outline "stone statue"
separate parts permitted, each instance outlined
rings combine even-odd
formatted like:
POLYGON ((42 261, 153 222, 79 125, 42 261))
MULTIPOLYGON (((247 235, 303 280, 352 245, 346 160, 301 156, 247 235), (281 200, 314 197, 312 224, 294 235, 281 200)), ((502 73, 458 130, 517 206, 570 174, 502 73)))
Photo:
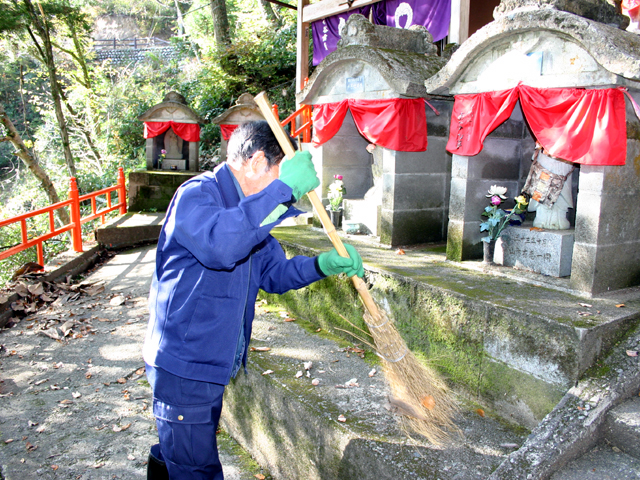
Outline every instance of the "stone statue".
POLYGON ((166 132, 164 138, 164 146, 167 153, 165 158, 173 160, 179 160, 183 158, 182 149, 183 143, 183 139, 176 135, 173 129, 169 128, 166 132))
POLYGON ((372 201, 374 205, 382 205, 382 180, 383 168, 382 161, 383 149, 373 144, 369 144, 366 148, 368 152, 372 155, 372 166, 371 164, 373 181, 374 185, 366 192, 364 199, 372 201))
POLYGON ((523 191, 531 196, 528 210, 537 212, 533 223, 533 227, 555 230, 570 229, 570 223, 566 216, 569 208, 573 208, 572 189, 572 173, 575 168, 572 163, 546 155, 538 144, 533 157, 533 163, 523 191))

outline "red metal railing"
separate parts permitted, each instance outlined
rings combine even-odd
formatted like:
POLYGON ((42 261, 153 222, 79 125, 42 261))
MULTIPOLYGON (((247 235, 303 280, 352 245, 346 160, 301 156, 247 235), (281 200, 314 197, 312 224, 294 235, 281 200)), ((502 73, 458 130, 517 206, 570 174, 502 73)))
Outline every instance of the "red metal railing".
POLYGON ((83 252, 83 247, 81 225, 99 217, 104 225, 106 213, 119 209, 121 215, 127 213, 125 178, 122 167, 118 168, 118 180, 116 185, 80 196, 75 178, 70 178, 69 198, 65 201, 59 202, 50 206, 14 217, 0 221, 0 228, 18 223, 21 225, 21 243, 0 253, 0 261, 35 245, 37 250, 38 263, 44 266, 44 254, 42 245, 44 241, 71 230, 72 240, 72 246, 75 252, 83 252), (49 217, 49 232, 34 238, 28 239, 26 219, 45 214, 49 217), (71 223, 55 228, 54 212, 59 209, 69 206, 71 223), (91 215, 81 217, 80 203, 87 200, 91 201, 91 215), (106 195, 107 207, 97 211, 96 198, 101 195, 106 195), (118 204, 112 205, 111 194, 116 190, 118 198, 118 204))
MULTIPOLYGON (((312 106, 308 105, 301 105, 301 107, 283 121, 280 122, 283 127, 290 123, 290 134, 293 138, 302 135, 302 142, 307 143, 311 142, 312 112, 312 106), (300 117, 300 127, 296 129, 297 118, 300 117)), ((279 119, 278 107, 275 103, 272 108, 274 115, 279 119)))

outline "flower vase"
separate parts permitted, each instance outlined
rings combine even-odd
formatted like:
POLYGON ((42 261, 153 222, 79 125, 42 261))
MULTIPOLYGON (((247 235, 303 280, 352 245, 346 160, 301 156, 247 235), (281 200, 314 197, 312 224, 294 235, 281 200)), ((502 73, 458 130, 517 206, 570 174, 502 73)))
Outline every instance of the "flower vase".
POLYGON ((333 225, 336 229, 340 229, 342 225, 342 210, 328 210, 329 215, 332 223, 333 225))
POLYGON ((489 265, 494 265, 494 259, 495 243, 497 242, 493 241, 487 242, 483 242, 483 263, 489 265))

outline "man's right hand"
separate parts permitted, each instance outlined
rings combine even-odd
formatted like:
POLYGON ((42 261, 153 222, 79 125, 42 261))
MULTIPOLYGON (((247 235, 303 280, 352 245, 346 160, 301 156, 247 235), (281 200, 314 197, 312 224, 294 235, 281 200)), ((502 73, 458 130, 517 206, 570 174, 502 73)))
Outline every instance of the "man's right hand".
POLYGON ((292 188, 294 197, 297 202, 300 198, 310 191, 318 187, 320 183, 312 162, 310 153, 305 151, 297 151, 292 158, 281 163, 280 170, 279 179, 292 188))

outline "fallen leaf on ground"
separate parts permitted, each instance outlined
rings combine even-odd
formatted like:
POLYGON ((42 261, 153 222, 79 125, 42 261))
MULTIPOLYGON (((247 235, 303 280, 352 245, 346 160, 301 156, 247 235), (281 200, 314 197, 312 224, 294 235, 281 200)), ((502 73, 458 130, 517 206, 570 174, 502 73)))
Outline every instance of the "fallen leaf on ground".
POLYGON ((5 442, 3 443, 7 444, 11 443, 15 440, 13 439, 7 439, 3 441, 5 442))
POLYGON ((51 465, 51 467, 54 471, 58 470, 59 466, 54 464, 55 465, 51 465))
POLYGON ((308 361, 303 363, 303 366, 305 370, 309 370, 311 369, 313 364, 312 361, 308 361))
POLYGON ((37 449, 37 446, 34 445, 29 442, 28 441, 25 445, 27 451, 31 452, 37 449))
POLYGON ((137 370, 136 370, 135 374, 138 375, 143 375, 145 372, 145 367, 142 367, 137 370))
POLYGON ((115 432, 119 432, 127 430, 131 425, 131 423, 126 424, 128 425, 121 426, 113 425, 112 430, 115 432))
POLYGON ((631 357, 635 357, 639 355, 639 353, 638 351, 628 350, 627 349, 626 354, 631 357))
POLYGON ((299 378, 303 376, 303 372, 302 371, 298 371, 295 375, 296 378, 299 378))
POLYGON ((322 331, 321 327, 320 329, 319 327, 317 330, 316 328, 316 333, 318 333, 322 331))
POLYGON ((61 401, 58 403, 65 405, 72 404, 73 402, 74 401, 67 399, 65 399, 61 401))
POLYGON ((91 373, 86 373, 85 376, 86 379, 91 379, 92 375, 91 373))
POLYGON ((402 249, 397 249, 396 252, 397 255, 405 255, 405 251, 402 249))
POLYGON ((591 314, 591 312, 585 312, 577 311, 578 315, 583 316, 590 316, 591 314))
POLYGON ((271 348, 269 347, 250 347, 250 349, 251 351, 266 352, 271 350, 271 348))
POLYGON ((337 420, 344 423, 345 421, 346 423, 346 417, 342 414, 338 416, 337 420))
POLYGON ((76 399, 81 397, 82 396, 80 392, 73 392, 72 395, 72 397, 76 399))
POLYGON ((286 322, 292 322, 296 321, 296 319, 288 317, 283 320, 286 322))
POLYGON ((266 477, 264 475, 260 474, 258 474, 254 475, 255 478, 259 480, 265 480, 266 477))
POLYGON ((374 368, 369 372, 368 376, 370 377, 373 377, 377 372, 375 368, 374 368))
POLYGON ((530 227, 529 230, 532 231, 541 231, 545 230, 543 228, 535 227, 530 227))
POLYGON ((44 293, 44 289, 42 284, 40 283, 36 283, 38 284, 32 284, 27 287, 28 291, 33 295, 40 295, 44 293))
POLYGON ((112 298, 109 303, 110 303, 111 306, 119 306, 125 303, 125 297, 121 295, 119 295, 117 296, 112 298))
POLYGON ((436 401, 432 395, 425 395, 421 400, 421 404, 426 408, 429 410, 433 410, 433 409, 436 405, 436 401))
POLYGON ((345 387, 358 387, 359 385, 357 382, 357 378, 352 378, 347 382, 345 383, 345 387))
POLYGON ((267 370, 263 372, 262 375, 269 375, 275 372, 272 370, 267 370))
POLYGON ((131 454, 128 454, 127 456, 128 460, 133 461, 137 458, 131 454))
POLYGON ((101 462, 99 463, 98 463, 94 465, 93 466, 94 469, 97 469, 103 467, 105 464, 105 462, 101 462))
POLYGON ((128 381, 124 378, 118 378, 117 381, 117 383, 122 384, 124 384, 128 381))
POLYGON ((314 378, 312 381, 312 385, 317 386, 319 385, 320 381, 318 378, 314 378))
POLYGON ((616 308, 620 308, 625 307, 625 304, 616 304, 616 306, 615 304, 616 308))
POLYGON ((479 409, 476 410, 476 412, 479 416, 484 417, 485 417, 485 413, 484 410, 479 408, 479 409))
POLYGON ((579 303, 579 305, 584 307, 587 308, 591 308, 592 306, 591 304, 583 303, 579 303))
POLYGON ((30 420, 28 422, 28 426, 30 427, 38 425, 38 422, 34 422, 30 420))

